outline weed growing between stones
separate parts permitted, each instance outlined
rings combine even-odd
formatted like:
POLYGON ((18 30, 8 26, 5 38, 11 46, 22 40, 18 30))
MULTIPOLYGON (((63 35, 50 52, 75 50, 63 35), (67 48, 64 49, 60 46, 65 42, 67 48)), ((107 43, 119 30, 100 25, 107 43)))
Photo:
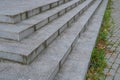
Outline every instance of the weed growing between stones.
POLYGON ((109 32, 109 27, 112 25, 111 20, 111 6, 112 0, 109 0, 107 8, 105 12, 104 19, 103 17, 103 21, 99 34, 98 39, 97 39, 95 48, 93 50, 91 58, 90 66, 88 71, 86 80, 104 80, 105 76, 104 72, 103 74, 104 69, 107 65, 105 57, 106 51, 108 51, 106 47, 107 47, 108 40, 107 42, 107 40, 109 32))

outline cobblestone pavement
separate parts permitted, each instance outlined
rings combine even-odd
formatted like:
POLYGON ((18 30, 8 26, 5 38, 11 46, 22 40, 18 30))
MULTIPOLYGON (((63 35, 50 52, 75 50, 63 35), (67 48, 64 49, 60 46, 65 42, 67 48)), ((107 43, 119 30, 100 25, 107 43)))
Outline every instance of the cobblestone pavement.
POLYGON ((111 26, 110 31, 111 31, 111 35, 110 35, 108 40, 110 44, 109 46, 108 44, 108 48, 113 51, 115 52, 108 52, 110 53, 106 54, 106 58, 108 65, 105 69, 104 72, 106 75, 106 76, 105 80, 120 80, 120 0, 111 0, 113 1, 112 8, 112 16, 114 23, 114 24, 115 25, 111 26))

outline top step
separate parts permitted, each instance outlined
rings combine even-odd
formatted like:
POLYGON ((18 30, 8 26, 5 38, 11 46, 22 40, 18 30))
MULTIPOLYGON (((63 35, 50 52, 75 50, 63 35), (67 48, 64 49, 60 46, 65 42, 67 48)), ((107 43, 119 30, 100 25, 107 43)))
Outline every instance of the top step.
POLYGON ((24 0, 0 0, 0 23, 9 23, 14 24, 26 19, 31 17, 40 13, 48 10, 58 6, 65 3, 69 1, 72 1, 70 0, 28 0, 30 1, 24 0))

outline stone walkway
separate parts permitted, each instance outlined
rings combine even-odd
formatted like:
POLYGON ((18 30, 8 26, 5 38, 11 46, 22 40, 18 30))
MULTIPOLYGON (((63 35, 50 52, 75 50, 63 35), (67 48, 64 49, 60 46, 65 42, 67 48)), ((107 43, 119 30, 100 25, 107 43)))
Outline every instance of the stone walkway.
POLYGON ((108 65, 105 69, 104 72, 106 75, 106 79, 104 80, 120 80, 120 0, 111 0, 113 1, 112 8, 112 16, 114 23, 114 24, 110 29, 112 34, 109 38, 110 45, 107 47, 115 52, 112 53, 111 52, 107 54, 106 53, 106 57, 108 65))

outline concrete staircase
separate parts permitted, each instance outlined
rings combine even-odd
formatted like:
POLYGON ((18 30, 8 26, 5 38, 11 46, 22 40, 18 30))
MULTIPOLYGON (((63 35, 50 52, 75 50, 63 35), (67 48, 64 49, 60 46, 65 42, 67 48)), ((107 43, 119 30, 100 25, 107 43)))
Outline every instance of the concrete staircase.
POLYGON ((23 0, 3 0, 5 1, 0 1, 0 12, 0 61, 1 59, 0 66, 0 80, 84 80, 88 68, 92 50, 94 47, 95 43, 101 24, 104 13, 108 0, 46 0, 31 0, 27 1, 23 0), (5 3, 7 5, 8 3, 8 7, 5 7, 5 3))

